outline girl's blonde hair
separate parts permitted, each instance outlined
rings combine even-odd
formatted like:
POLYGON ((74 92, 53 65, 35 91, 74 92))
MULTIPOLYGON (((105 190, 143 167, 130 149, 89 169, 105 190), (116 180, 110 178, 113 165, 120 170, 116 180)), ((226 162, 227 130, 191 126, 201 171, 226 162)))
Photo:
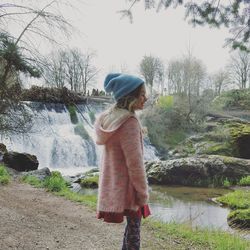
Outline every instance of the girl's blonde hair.
POLYGON ((134 113, 134 105, 137 101, 140 95, 140 94, 142 87, 145 84, 142 84, 139 86, 134 90, 125 96, 121 97, 117 102, 115 105, 115 108, 127 109, 129 111, 134 113))

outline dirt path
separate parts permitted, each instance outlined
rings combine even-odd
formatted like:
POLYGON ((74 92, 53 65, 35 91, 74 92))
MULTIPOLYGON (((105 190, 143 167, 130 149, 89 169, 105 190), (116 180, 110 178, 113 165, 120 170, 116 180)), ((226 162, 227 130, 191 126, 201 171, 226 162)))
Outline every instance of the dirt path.
MULTIPOLYGON (((48 249, 52 250, 57 249, 79 250, 84 249, 92 250, 96 249, 100 250, 105 249, 111 250, 114 249, 119 250, 124 228, 124 223, 120 224, 108 224, 96 219, 93 211, 81 204, 75 203, 47 192, 43 189, 38 189, 26 184, 22 184, 17 182, 13 182, 6 186, 0 186, 0 250, 15 249, 31 250, 40 249, 48 249)), ((169 248, 163 247, 161 243, 155 240, 150 232, 142 229, 142 249, 185 249, 169 244, 169 248)))

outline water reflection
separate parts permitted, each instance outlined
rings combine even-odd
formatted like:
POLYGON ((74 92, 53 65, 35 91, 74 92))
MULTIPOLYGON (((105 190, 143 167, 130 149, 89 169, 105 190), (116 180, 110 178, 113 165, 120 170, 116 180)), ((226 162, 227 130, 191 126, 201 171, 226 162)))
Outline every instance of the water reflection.
POLYGON ((212 198, 217 197, 226 193, 230 191, 223 189, 202 188, 180 187, 171 187, 153 186, 150 195, 150 206, 152 210, 154 217, 161 220, 165 222, 170 222, 187 223, 195 227, 205 227, 221 229, 226 230, 231 230, 227 223, 227 216, 230 210, 226 208, 223 208, 211 201, 212 198))

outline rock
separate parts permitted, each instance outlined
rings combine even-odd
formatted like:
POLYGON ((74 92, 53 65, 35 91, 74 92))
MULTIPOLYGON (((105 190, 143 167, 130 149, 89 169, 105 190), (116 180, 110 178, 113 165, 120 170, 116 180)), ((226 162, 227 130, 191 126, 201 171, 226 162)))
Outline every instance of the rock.
POLYGON ((9 167, 21 172, 22 171, 27 171, 36 170, 38 167, 39 163, 36 156, 31 154, 14 152, 8 152, 4 154, 3 158, 3 162, 9 167))
POLYGON ((37 178, 42 181, 46 178, 46 177, 51 176, 51 170, 50 172, 49 168, 45 167, 45 168, 40 169, 27 172, 24 172, 20 175, 25 176, 33 176, 37 178))
POLYGON ((189 157, 165 161, 149 162, 145 164, 149 183, 152 184, 177 185, 205 186, 213 185, 218 186, 222 185, 224 180, 227 178, 230 182, 234 183, 242 177, 245 176, 250 175, 250 160, 248 160, 237 158, 213 155, 201 155, 203 156, 189 157))
POLYGON ((6 152, 7 154, 7 149, 5 145, 2 143, 0 143, 0 163, 3 159, 3 156, 6 152))

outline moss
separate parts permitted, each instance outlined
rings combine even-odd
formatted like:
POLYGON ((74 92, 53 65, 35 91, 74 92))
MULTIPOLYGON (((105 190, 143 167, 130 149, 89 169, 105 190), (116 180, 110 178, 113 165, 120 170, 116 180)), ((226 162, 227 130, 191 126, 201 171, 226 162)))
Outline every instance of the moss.
POLYGON ((95 176, 85 177, 85 178, 81 180, 80 184, 82 187, 89 188, 98 188, 98 186, 99 176, 97 175, 93 175, 95 176))
POLYGON ((207 154, 224 155, 228 156, 232 155, 232 150, 231 152, 230 144, 228 143, 224 143, 222 144, 217 144, 210 146, 203 151, 203 153, 207 154))
POLYGON ((77 114, 75 106, 71 105, 67 105, 67 108, 69 112, 71 121, 73 124, 77 124, 78 122, 77 114))
POLYGON ((74 129, 75 134, 79 135, 80 136, 85 140, 89 140, 90 138, 90 137, 88 133, 84 127, 83 124, 77 124, 74 129))

